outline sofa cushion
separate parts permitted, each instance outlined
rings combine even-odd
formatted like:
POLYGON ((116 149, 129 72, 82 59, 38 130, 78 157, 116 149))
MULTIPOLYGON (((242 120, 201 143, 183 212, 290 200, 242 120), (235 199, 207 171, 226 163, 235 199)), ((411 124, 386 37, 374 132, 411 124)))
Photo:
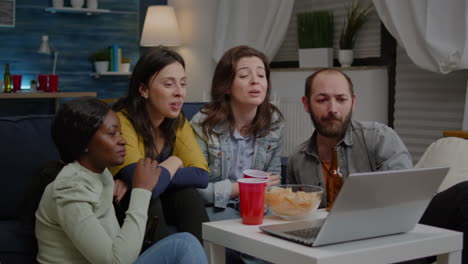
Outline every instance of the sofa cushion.
POLYGON ((36 239, 34 233, 34 227, 31 225, 26 225, 22 224, 18 221, 12 220, 6 221, 0 221, 0 253, 2 254, 6 252, 13 253, 29 254, 34 255, 37 253, 37 244, 36 239))
POLYGON ((0 263, 5 264, 9 263, 22 264, 31 264, 36 263, 37 247, 37 243, 34 234, 34 228, 30 225, 28 226, 21 224, 17 221, 0 221, 0 263))
POLYGON ((7 253, 0 252, 0 263, 5 264, 11 263, 18 264, 35 264, 39 263, 36 260, 36 255, 23 254, 19 253, 15 253, 5 252, 7 253))
POLYGON ((183 105, 183 106, 182 110, 187 119, 188 120, 190 121, 195 114, 207 103, 203 102, 185 102, 183 105))
POLYGON ((0 153, 0 178, 3 188, 0 197, 0 219, 15 219, 21 212, 21 205, 25 196, 27 189, 41 166, 48 162, 59 159, 59 155, 51 138, 51 124, 53 116, 47 116, 29 115, 31 116, 11 117, 0 117, 0 138, 1 142, 0 153))
POLYGON ((468 180, 468 164, 465 159, 468 155, 468 140, 454 137, 446 137, 437 140, 430 145, 424 153, 423 155, 415 166, 417 168, 424 168, 444 166, 450 167, 450 170, 439 187, 438 192, 441 192, 461 182, 468 180))

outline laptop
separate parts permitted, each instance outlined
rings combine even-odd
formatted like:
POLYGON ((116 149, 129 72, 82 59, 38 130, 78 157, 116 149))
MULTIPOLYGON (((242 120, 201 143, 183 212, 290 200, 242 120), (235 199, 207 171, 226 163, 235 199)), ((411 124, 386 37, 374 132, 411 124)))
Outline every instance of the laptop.
POLYGON ((437 192, 438 188, 448 171, 449 167, 438 167, 434 168, 424 168, 389 171, 385 171, 362 173, 353 173, 346 179, 327 217, 321 219, 292 222, 283 224, 265 225, 258 227, 268 234, 313 247, 343 242, 376 237, 407 232, 414 228, 422 216, 430 201, 437 192))

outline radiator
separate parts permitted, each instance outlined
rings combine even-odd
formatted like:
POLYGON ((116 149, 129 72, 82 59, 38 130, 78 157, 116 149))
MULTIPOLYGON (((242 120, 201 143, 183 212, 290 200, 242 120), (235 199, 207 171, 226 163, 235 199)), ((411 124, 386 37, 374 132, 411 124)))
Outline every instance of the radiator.
POLYGON ((303 105, 300 98, 282 98, 279 100, 275 100, 274 103, 278 106, 284 117, 286 122, 283 147, 282 156, 287 156, 295 150, 297 146, 309 138, 312 134, 314 127, 310 118, 309 114, 305 112, 303 105))

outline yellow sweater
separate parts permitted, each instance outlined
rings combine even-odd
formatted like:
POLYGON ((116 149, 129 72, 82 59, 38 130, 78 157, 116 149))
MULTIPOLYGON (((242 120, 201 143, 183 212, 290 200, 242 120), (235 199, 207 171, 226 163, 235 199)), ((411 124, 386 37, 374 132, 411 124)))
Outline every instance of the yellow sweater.
MULTIPOLYGON (((205 170, 209 172, 208 165, 195 138, 195 136, 192 128, 187 120, 185 120, 184 124, 177 129, 175 143, 172 155, 179 157, 182 161, 184 167, 196 167, 205 170)), ((122 129, 123 136, 127 142, 126 149, 126 154, 124 162, 122 165, 110 168, 112 175, 116 175, 120 170, 130 164, 135 163, 141 158, 146 157, 144 147, 143 139, 138 135, 129 119, 125 115, 122 111, 117 113, 120 120, 122 129)))

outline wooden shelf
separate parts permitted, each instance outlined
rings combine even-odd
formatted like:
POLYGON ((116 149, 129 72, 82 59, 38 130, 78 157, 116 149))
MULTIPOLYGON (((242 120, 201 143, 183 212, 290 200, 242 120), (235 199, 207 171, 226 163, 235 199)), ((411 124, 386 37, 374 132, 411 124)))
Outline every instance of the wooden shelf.
POLYGON ((468 139, 468 131, 444 131, 443 134, 444 137, 457 137, 465 139, 468 139))
POLYGON ((17 99, 38 98, 59 98, 76 97, 80 97, 87 96, 96 97, 96 92, 17 92, 15 93, 0 93, 0 99, 17 99))
POLYGON ((52 13, 85 13, 88 15, 104 13, 108 13, 111 11, 107 9, 98 9, 78 8, 67 7, 59 8, 55 8, 51 7, 49 8, 45 8, 45 11, 52 13))
POLYGON ((96 78, 112 76, 130 76, 131 74, 131 72, 106 72, 104 73, 95 73, 89 74, 92 76, 96 78))

